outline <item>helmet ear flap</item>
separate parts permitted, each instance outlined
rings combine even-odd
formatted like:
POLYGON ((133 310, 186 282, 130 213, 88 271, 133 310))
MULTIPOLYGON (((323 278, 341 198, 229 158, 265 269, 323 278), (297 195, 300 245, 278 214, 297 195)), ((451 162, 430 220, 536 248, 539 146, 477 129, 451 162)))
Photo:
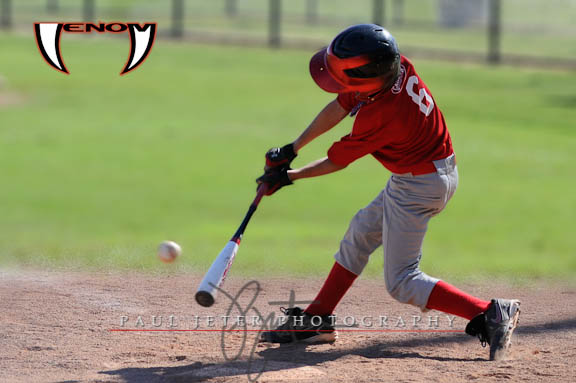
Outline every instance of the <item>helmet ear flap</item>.
POLYGON ((384 75, 391 71, 390 70, 392 66, 391 63, 383 61, 384 60, 378 60, 378 62, 376 64, 379 75, 384 75))
POLYGON ((400 59, 399 54, 397 59, 393 61, 388 70, 388 73, 389 81, 387 81, 386 89, 388 89, 392 88, 400 76, 400 59))
POLYGON ((388 70, 393 74, 394 78, 394 80, 396 80, 400 73, 400 55, 397 55, 396 59, 392 62, 388 70))
POLYGON ((396 53, 392 59, 388 56, 379 56, 375 58, 379 70, 382 74, 387 72, 394 71, 394 66, 398 66, 400 59, 400 55, 396 53))

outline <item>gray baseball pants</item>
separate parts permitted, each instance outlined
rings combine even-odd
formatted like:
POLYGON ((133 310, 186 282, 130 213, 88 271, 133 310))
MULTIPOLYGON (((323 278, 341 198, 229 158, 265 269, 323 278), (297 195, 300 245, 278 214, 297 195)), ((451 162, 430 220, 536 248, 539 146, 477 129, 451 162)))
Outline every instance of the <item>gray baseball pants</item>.
POLYGON ((384 252, 384 275, 386 287, 391 296, 400 302, 414 305, 424 310, 431 292, 438 280, 424 273, 418 268, 422 255, 422 246, 429 220, 442 211, 456 190, 458 182, 458 174, 454 154, 446 159, 434 161, 437 172, 414 176, 410 173, 406 174, 392 174, 385 188, 369 205, 362 209, 354 216, 335 256, 336 261, 345 268, 357 275, 361 274, 371 255, 381 244, 384 252))

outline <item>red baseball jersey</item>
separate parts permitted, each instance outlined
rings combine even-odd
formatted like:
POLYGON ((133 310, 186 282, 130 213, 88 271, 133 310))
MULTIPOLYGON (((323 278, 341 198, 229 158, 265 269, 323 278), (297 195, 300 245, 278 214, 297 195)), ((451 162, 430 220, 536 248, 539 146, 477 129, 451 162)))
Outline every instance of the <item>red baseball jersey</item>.
POLYGON ((337 99, 342 107, 356 117, 352 132, 333 144, 328 152, 329 159, 336 164, 345 166, 369 153, 393 173, 406 173, 423 174, 435 171, 432 161, 445 158, 453 154, 451 139, 443 116, 429 90, 416 72, 413 65, 406 57, 402 56, 400 77, 389 91, 364 100, 359 99, 356 93, 348 93, 340 94, 337 99))

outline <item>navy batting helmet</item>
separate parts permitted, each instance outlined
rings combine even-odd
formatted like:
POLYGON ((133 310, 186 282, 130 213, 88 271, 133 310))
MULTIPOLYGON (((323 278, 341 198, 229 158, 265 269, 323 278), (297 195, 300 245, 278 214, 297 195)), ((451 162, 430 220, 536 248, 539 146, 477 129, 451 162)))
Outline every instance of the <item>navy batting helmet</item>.
POLYGON ((313 56, 310 62, 310 71, 313 78, 319 87, 328 92, 337 93, 342 93, 355 91, 363 93, 391 89, 399 74, 400 68, 400 53, 394 37, 383 27, 373 24, 360 24, 349 27, 337 35, 327 48, 322 49, 313 56))

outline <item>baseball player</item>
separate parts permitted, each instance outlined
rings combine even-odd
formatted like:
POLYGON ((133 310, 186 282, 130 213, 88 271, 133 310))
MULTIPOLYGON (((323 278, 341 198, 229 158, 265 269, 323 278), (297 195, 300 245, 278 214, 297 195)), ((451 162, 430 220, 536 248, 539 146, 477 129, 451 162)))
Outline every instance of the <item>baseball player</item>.
POLYGON ((339 94, 317 116, 314 120, 293 143, 267 151, 265 173, 256 181, 268 185, 268 195, 300 179, 320 176, 342 170, 355 160, 370 154, 392 173, 385 187, 372 202, 354 216, 335 256, 335 262, 324 284, 313 302, 304 310, 298 307, 283 309, 287 321, 274 331, 264 332, 260 341, 278 343, 298 341, 313 342, 333 342, 338 338, 332 322, 334 309, 366 265, 371 254, 379 247, 383 246, 385 286, 389 294, 398 301, 416 306, 424 311, 433 309, 468 319, 466 333, 479 338, 483 346, 490 344, 490 360, 503 359, 518 321, 520 301, 501 299, 484 300, 470 295, 445 282, 424 273, 419 267, 422 254, 422 245, 429 220, 443 210, 457 188, 458 174, 452 143, 444 118, 430 91, 407 58, 400 54, 395 39, 386 29, 372 23, 351 26, 338 34, 328 47, 315 54, 310 61, 310 72, 317 85, 325 91, 339 94), (291 169, 290 164, 300 150, 313 140, 338 124, 348 115, 355 118, 352 131, 330 147, 325 157, 298 169, 291 169))

